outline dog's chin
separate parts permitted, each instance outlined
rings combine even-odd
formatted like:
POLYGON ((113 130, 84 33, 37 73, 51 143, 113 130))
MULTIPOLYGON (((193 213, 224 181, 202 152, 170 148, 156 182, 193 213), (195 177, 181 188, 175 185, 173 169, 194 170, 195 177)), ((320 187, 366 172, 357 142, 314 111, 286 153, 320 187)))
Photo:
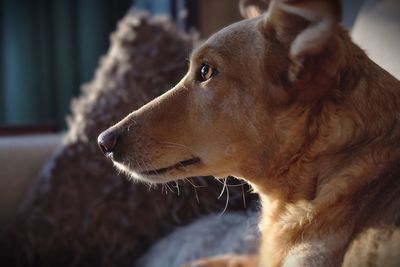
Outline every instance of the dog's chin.
POLYGON ((148 170, 142 171, 134 170, 130 168, 126 165, 119 162, 113 160, 114 166, 120 171, 133 181, 139 181, 147 183, 155 184, 160 183, 166 183, 183 179, 192 176, 197 176, 192 172, 188 170, 195 165, 197 165, 202 161, 198 158, 193 158, 193 159, 182 161, 169 167, 162 168, 154 170, 148 170))
POLYGON ((164 177, 165 176, 155 175, 146 175, 139 172, 131 169, 125 165, 115 161, 113 161, 114 165, 119 171, 127 176, 127 178, 133 182, 141 182, 153 184, 157 184, 166 183, 171 181, 178 180, 178 178, 164 177))

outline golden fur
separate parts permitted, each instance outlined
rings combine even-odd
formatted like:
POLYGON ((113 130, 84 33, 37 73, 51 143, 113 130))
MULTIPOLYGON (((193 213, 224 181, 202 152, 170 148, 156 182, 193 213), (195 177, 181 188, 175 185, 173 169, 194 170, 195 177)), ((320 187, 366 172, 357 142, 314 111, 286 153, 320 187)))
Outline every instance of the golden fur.
POLYGON ((400 169, 398 165, 400 156, 400 82, 371 61, 350 39, 347 33, 338 23, 339 15, 338 1, 320 1, 316 0, 286 1, 272 1, 267 14, 235 23, 215 34, 192 54, 188 73, 172 90, 136 111, 107 131, 119 134, 118 144, 112 155, 115 165, 132 176, 148 182, 164 182, 189 176, 210 175, 221 177, 231 175, 247 180, 260 195, 262 202, 262 216, 260 224, 262 243, 258 256, 224 256, 195 263, 188 266, 258 266, 263 267, 290 266, 400 266, 400 169), (217 71, 206 81, 199 80, 199 72, 204 62, 217 71))

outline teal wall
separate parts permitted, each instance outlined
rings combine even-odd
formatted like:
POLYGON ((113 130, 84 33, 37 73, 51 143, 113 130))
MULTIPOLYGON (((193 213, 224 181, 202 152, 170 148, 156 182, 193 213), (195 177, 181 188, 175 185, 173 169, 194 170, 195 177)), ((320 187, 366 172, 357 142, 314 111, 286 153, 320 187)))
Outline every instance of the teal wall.
POLYGON ((121 0, 116 1, 104 0, 0 0, 0 125, 21 125, 43 123, 55 123, 63 126, 65 116, 68 111, 71 97, 78 94, 80 84, 88 81, 92 78, 100 56, 106 52, 109 44, 109 34, 115 29, 117 21, 125 14, 131 5, 133 1, 121 0))
POLYGON ((172 13, 172 9, 173 3, 170 3, 175 1, 171 0, 135 0, 134 3, 136 8, 149 10, 152 14, 159 14, 163 15, 172 13))

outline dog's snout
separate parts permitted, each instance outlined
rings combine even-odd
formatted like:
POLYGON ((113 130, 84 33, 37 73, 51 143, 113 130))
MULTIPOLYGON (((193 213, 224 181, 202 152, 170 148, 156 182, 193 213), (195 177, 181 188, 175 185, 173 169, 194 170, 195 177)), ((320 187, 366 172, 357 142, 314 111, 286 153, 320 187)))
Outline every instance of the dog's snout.
POLYGON ((108 155, 109 157, 116 147, 118 142, 118 134, 114 131, 106 130, 99 135, 97 141, 100 148, 104 155, 108 157, 108 155))

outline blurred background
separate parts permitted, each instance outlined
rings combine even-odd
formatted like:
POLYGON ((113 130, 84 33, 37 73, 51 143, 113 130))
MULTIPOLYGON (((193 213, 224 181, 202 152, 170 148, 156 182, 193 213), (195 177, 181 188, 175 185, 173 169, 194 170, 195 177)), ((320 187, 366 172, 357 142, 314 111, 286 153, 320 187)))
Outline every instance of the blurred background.
MULTIPOLYGON (((204 38, 224 25, 240 19, 237 0, 120 0, 116 1, 106 0, 0 0, 0 135, 36 132, 57 131, 65 127, 65 117, 68 113, 70 100, 79 93, 80 85, 91 80, 101 55, 105 54, 109 44, 109 35, 116 27, 117 21, 132 7, 144 9, 153 14, 169 15, 174 18, 181 30, 198 29, 204 38)), ((347 27, 352 26, 364 0, 346 1, 344 21, 347 27)))

